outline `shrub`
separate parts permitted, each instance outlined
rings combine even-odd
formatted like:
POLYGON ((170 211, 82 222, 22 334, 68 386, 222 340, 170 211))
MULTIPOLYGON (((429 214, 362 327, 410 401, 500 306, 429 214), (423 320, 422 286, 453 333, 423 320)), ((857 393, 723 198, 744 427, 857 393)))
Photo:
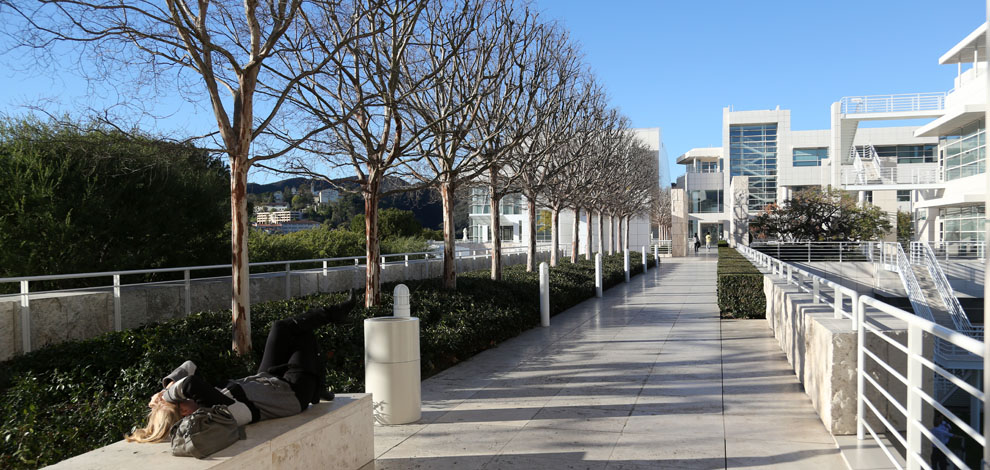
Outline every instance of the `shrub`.
POLYGON ((744 257, 734 249, 721 245, 718 249, 717 284, 717 300, 721 316, 727 318, 765 318, 766 306, 766 300, 763 288, 763 274, 744 257))
MULTIPOLYGON (((254 373, 272 321, 344 300, 339 292, 252 305, 252 337, 256 350, 248 357, 241 358, 230 352, 230 311, 203 312, 179 319, 121 332, 109 333, 93 339, 53 345, 0 364, 0 468, 32 468, 48 465, 111 443, 145 419, 148 397, 160 389, 160 378, 186 358, 198 363, 198 372, 221 387, 227 379, 254 373)), ((406 282, 411 292, 411 313, 421 319, 421 362, 424 379, 539 324, 538 275, 517 266, 505 268, 503 281, 491 281, 487 270, 460 275, 457 291, 441 290, 439 279, 406 282)), ((326 326, 315 332, 326 359, 327 383, 338 392, 363 391, 363 319, 392 314, 391 284, 383 287, 382 306, 369 309, 356 305, 345 324, 326 326)), ((594 295, 594 262, 582 260, 576 263, 564 262, 551 270, 551 314, 556 314, 594 295)), ((623 281, 621 255, 604 256, 605 287, 623 281)), ((633 263, 634 273, 643 270, 633 263)))

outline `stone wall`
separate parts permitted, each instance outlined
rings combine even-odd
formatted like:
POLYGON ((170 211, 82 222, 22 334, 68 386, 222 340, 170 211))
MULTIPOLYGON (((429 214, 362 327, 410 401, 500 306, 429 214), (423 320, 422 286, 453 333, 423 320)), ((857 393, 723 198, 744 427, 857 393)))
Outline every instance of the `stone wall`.
MULTIPOLYGON (((32 350, 67 341, 87 339, 114 330, 114 301, 112 292, 108 289, 87 291, 34 294, 30 297, 31 333, 32 350)), ((331 267, 325 277, 320 269, 291 273, 287 289, 285 274, 281 272, 254 275, 250 282, 251 304, 314 294, 321 292, 336 292, 364 288, 365 267, 331 267)), ((185 288, 181 282, 174 284, 141 285, 121 287, 121 328, 127 329, 180 317, 186 314, 185 288)), ((228 309, 231 305, 231 285, 229 277, 192 281, 189 292, 191 312, 228 309)), ((21 309, 19 296, 11 296, 0 300, 0 360, 5 360, 23 351, 21 331, 21 309)), ((416 260, 405 266, 403 262, 382 265, 381 279, 383 283, 438 277, 442 272, 442 260, 416 260)), ((457 273, 490 269, 490 256, 477 256, 457 259, 457 273)), ((526 263, 526 255, 521 253, 503 255, 503 266, 526 263)), ((541 261, 548 261, 549 252, 539 252, 536 257, 541 261)))
MULTIPOLYGON (((811 295, 770 276, 764 276, 764 289, 767 299, 767 321, 827 430, 834 435, 855 434, 857 389, 856 378, 856 333, 849 318, 834 319, 832 307, 823 303, 814 305, 811 295)), ((900 350, 873 334, 867 334, 868 349, 901 373, 906 374, 906 357, 900 350)), ((866 372, 878 383, 888 390, 894 398, 904 404, 906 389, 903 384, 868 358, 866 372)), ((901 344, 906 344, 907 334, 903 323, 887 316, 869 315, 870 323, 901 344)), ((867 383, 867 398, 877 406, 878 410, 899 429, 904 430, 904 417, 878 392, 867 383)), ((932 380, 929 372, 925 379, 925 390, 932 391, 932 380)), ((874 418, 868 420, 875 429, 882 429, 882 424, 874 418)), ((929 337, 925 344, 926 353, 931 354, 932 343, 929 337)))

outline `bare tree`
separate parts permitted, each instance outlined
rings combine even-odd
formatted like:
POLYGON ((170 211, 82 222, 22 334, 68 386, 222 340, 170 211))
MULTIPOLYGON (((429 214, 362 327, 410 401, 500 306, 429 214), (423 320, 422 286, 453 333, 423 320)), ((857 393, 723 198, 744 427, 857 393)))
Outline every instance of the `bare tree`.
MULTIPOLYGON (((138 85, 157 93, 169 89, 192 100, 207 96, 218 127, 212 135, 220 150, 228 155, 231 173, 233 350, 242 355, 251 351, 248 252, 247 174, 252 165, 287 153, 320 128, 297 128, 294 133, 275 140, 264 139, 272 123, 280 117, 286 96, 296 83, 311 76, 328 64, 320 60, 290 73, 278 67, 277 57, 297 52, 297 48, 312 48, 318 39, 307 24, 334 13, 339 2, 332 0, 245 0, 241 2, 168 0, 161 2, 146 0, 124 1, 107 0, 51 0, 28 4, 8 2, 2 17, 6 34, 20 39, 19 45, 37 51, 42 59, 52 59, 48 52, 53 44, 70 44, 80 59, 79 64, 87 79, 104 81, 138 77, 138 85), (251 144, 267 142, 255 149, 251 144)), ((356 36, 348 33, 337 38, 330 50, 348 45, 356 36)))
POLYGON ((650 149, 631 134, 626 134, 630 144, 626 148, 625 157, 619 166, 620 170, 618 181, 621 185, 620 197, 614 207, 614 213, 619 217, 620 231, 620 251, 629 251, 629 224, 632 216, 638 214, 648 214, 653 204, 653 200, 658 184, 658 165, 656 153, 650 149), (625 230, 620 229, 624 222, 625 230))
POLYGON ((503 132, 510 121, 507 115, 484 115, 482 106, 486 98, 495 93, 503 86, 517 44, 524 29, 512 26, 516 18, 510 2, 485 3, 478 0, 467 0, 462 7, 471 15, 443 16, 433 17, 431 9, 427 11, 430 22, 438 26, 430 29, 438 39, 431 42, 428 56, 437 72, 435 76, 436 85, 410 96, 413 108, 423 122, 429 122, 428 138, 423 140, 420 150, 423 159, 406 165, 407 172, 414 178, 437 189, 442 199, 444 226, 443 284, 445 288, 456 289, 454 206, 454 194, 461 185, 472 181, 484 172, 488 163, 482 156, 489 144, 503 132), (460 54, 452 58, 447 57, 448 44, 464 43, 460 54), (484 117, 495 119, 482 126, 477 123, 484 117))
POLYGON ((538 16, 527 9, 512 26, 518 30, 514 35, 517 39, 512 46, 505 77, 494 91, 483 99, 481 105, 481 118, 470 132, 495 136, 485 142, 480 157, 484 168, 483 181, 477 185, 486 189, 490 211, 490 223, 492 235, 491 279, 501 280, 501 234, 499 228, 499 209, 502 198, 519 191, 517 182, 521 175, 513 171, 510 162, 521 151, 520 147, 531 140, 541 122, 547 119, 549 115, 543 107, 557 99, 563 85, 553 80, 556 62, 553 58, 561 42, 561 34, 555 25, 542 23, 538 16))
POLYGON ((327 38, 318 53, 294 58, 304 64, 327 59, 331 66, 301 82, 290 99, 318 122, 325 124, 327 131, 307 143, 308 154, 294 156, 285 162, 283 171, 331 180, 330 175, 341 169, 351 169, 365 203, 366 250, 365 306, 380 304, 380 255, 378 229, 378 205, 388 178, 397 168, 421 157, 414 152, 430 137, 429 131, 456 110, 451 108, 425 122, 412 106, 417 95, 436 93, 438 77, 464 49, 477 23, 476 10, 457 6, 441 0, 405 0, 379 3, 371 0, 349 0, 348 15, 334 15, 321 27, 327 38), (340 47, 336 45, 355 30, 361 37, 340 47), (364 35, 369 30, 377 34, 364 35))
POLYGON ((671 201, 670 188, 658 186, 654 198, 654 202, 651 211, 651 220, 653 224, 657 225, 658 229, 658 239, 663 240, 670 240, 670 230, 672 222, 671 209, 671 201))

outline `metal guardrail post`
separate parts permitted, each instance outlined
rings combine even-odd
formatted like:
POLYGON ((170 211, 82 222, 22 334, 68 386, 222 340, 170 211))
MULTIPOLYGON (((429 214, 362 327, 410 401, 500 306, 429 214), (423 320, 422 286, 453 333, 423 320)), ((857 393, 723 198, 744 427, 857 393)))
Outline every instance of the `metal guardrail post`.
POLYGON ((858 317, 856 332, 857 332, 857 365, 856 369, 857 375, 857 402, 856 431, 857 439, 861 440, 865 439, 865 354, 865 307, 860 304, 856 310, 858 317))
POLYGON ((120 292, 121 294, 120 285, 120 275, 116 273, 113 277, 113 292, 114 314, 114 331, 122 331, 121 307, 120 292))
POLYGON ((851 329, 856 330, 858 327, 858 318, 861 314, 860 309, 862 307, 859 302, 860 296, 858 292, 853 292, 850 297, 851 301, 851 320, 852 322, 851 329))
POLYGON ((192 307, 191 306, 191 279, 190 270, 184 270, 184 289, 185 313, 187 316, 191 314, 192 307))
POLYGON ((817 276, 813 276, 813 300, 814 304, 820 304, 820 278, 817 276))
POLYGON ((323 261, 323 270, 322 272, 323 276, 328 276, 328 261, 323 261))
POLYGON ((920 462, 922 447, 922 435, 920 430, 923 407, 922 389, 923 371, 923 365, 918 359, 923 353, 923 331, 916 325, 908 324, 908 333, 907 382, 907 395, 906 406, 907 410, 906 449, 906 459, 907 468, 916 470, 921 468, 920 462))
POLYGON ((808 257, 807 261, 810 263, 812 260, 811 248, 811 244, 809 241, 807 245, 808 251, 808 257))
POLYGON ((291 299, 291 281, 290 279, 291 267, 289 263, 285 263, 285 297, 287 300, 291 299))
POLYGON ((792 267, 789 263, 786 266, 786 275, 785 282, 786 284, 790 284, 792 279, 792 267))
POLYGON ((833 288, 833 318, 838 319, 842 319, 842 293, 839 286, 835 285, 833 288))
POLYGON ((25 280, 20 281, 21 299, 21 303, 20 307, 21 313, 21 326, 22 344, 23 352, 26 353, 31 352, 32 348, 31 339, 31 320, 30 313, 29 290, 29 281, 25 280))
POLYGON ((843 244, 841 241, 839 244, 839 262, 841 263, 843 260, 843 244))

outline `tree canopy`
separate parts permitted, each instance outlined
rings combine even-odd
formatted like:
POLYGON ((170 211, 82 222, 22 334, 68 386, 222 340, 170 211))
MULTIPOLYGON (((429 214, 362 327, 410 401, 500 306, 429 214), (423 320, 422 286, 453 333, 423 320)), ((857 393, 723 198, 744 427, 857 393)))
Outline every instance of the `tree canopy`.
POLYGON ((198 265, 225 262, 228 257, 225 226, 230 222, 228 170, 222 161, 200 149, 144 136, 127 135, 95 126, 44 123, 34 119, 0 121, 0 277, 198 265))
POLYGON ((792 241, 834 241, 875 240, 882 237, 892 229, 891 224, 885 212, 876 206, 859 206, 850 194, 834 189, 811 188, 795 194, 792 198, 781 205, 771 204, 749 223, 750 231, 754 240, 769 239, 792 241))

